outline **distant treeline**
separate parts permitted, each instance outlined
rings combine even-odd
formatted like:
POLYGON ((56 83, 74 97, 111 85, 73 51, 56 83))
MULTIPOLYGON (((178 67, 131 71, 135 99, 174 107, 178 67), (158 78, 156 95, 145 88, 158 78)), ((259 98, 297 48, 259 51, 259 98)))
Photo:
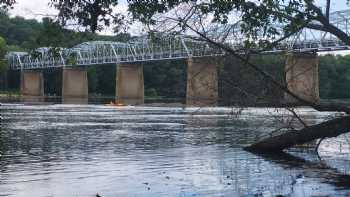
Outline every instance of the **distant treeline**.
POLYGON ((320 56, 319 78, 320 82, 320 94, 321 98, 329 98, 327 99, 336 98, 350 98, 350 55, 341 56, 328 55, 324 56, 320 56))
MULTIPOLYGON (((64 29, 58 24, 48 18, 44 18, 41 23, 35 20, 28 20, 21 17, 9 17, 6 11, 0 11, 0 35, 3 39, 2 42, 0 38, 0 56, 4 54, 3 50, 12 51, 29 51, 39 47, 49 46, 54 47, 71 47, 82 42, 96 40, 127 41, 132 37, 128 34, 124 33, 113 36, 103 36, 86 32, 78 32, 71 30, 64 29), (7 47, 1 46, 5 44, 6 40, 7 47)), ((253 71, 243 64, 231 57, 218 58, 219 72, 219 94, 224 103, 232 105, 238 102, 256 102, 277 101, 284 96, 283 94, 253 71)), ((173 98, 184 98, 186 94, 186 66, 187 64, 185 60, 175 60, 173 61, 156 61, 143 63, 144 67, 145 91, 146 96, 150 97, 173 98)), ((321 98, 350 98, 350 56, 339 56, 328 55, 324 56, 320 56, 320 70, 319 74, 320 84, 320 92, 321 98)), ((115 95, 115 79, 116 69, 115 65, 106 65, 104 66, 93 66, 88 68, 89 88, 89 92, 104 95, 115 95)), ((283 83, 284 78, 283 73, 285 60, 285 56, 279 55, 269 55, 265 56, 252 57, 251 61, 258 65, 272 75, 278 80, 283 83)), ((44 70, 45 78, 45 93, 61 95, 61 78, 60 69, 44 70)), ((8 89, 14 90, 19 88, 19 75, 15 72, 10 72, 5 76, 6 65, 0 63, 0 70, 3 74, 0 78, 0 87, 8 89)))
POLYGON ((79 32, 62 28, 60 25, 49 18, 43 18, 42 22, 38 22, 37 20, 29 20, 22 17, 10 17, 6 11, 0 9, 0 36, 4 38, 9 46, 9 50, 22 50, 26 51, 40 47, 71 47, 77 44, 87 41, 97 40, 120 41, 125 41, 129 40, 131 36, 126 33, 119 34, 115 36, 104 36, 95 34, 88 32, 79 32))

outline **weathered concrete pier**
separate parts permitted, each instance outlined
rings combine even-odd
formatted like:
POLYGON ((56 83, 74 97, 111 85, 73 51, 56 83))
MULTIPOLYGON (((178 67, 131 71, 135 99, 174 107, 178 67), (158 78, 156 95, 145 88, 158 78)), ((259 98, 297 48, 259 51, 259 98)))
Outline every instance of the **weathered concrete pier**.
POLYGON ((87 70, 82 68, 64 68, 62 71, 62 102, 65 103, 87 103, 88 99, 88 85, 87 70))
MULTIPOLYGON (((299 96, 299 97, 311 102, 319 102, 320 98, 319 93, 319 72, 318 74, 319 60, 317 54, 310 54, 292 53, 288 54, 285 67, 286 79, 287 86, 290 91, 299 96)), ((287 103, 296 103, 297 101, 293 98, 286 94, 285 99, 287 103)))
POLYGON ((29 102, 42 101, 44 94, 44 82, 43 73, 39 70, 24 70, 22 71, 20 77, 21 75, 20 89, 23 100, 29 102))
POLYGON ((144 82, 143 67, 142 65, 130 64, 119 64, 121 65, 117 65, 116 84, 116 102, 119 103, 131 105, 136 105, 143 104, 144 102, 144 82))
POLYGON ((207 58, 191 58, 186 62, 188 62, 187 69, 187 78, 186 101, 186 105, 193 106, 216 106, 218 101, 218 74, 216 62, 207 58))

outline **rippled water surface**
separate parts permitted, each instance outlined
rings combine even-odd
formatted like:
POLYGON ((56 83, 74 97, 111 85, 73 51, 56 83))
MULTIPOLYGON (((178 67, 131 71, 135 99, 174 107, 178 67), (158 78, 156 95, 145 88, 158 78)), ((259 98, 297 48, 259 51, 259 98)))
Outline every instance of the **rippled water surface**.
MULTIPOLYGON (((279 194, 289 196, 350 196, 349 159, 349 146, 345 135, 322 143, 320 155, 324 159, 321 163, 313 153, 298 152, 282 155, 256 155, 243 151, 242 147, 252 142, 278 126, 274 117, 280 110, 256 108, 244 109, 238 117, 232 111, 237 112, 230 108, 185 108, 127 107, 116 108, 98 105, 40 105, 35 106, 25 105, 5 105, 1 107, 2 123, 0 137, 0 196, 21 196, 30 197, 53 196, 114 196, 274 196, 279 194)), ((311 124, 328 118, 329 114, 317 113, 307 109, 299 109, 311 124)))

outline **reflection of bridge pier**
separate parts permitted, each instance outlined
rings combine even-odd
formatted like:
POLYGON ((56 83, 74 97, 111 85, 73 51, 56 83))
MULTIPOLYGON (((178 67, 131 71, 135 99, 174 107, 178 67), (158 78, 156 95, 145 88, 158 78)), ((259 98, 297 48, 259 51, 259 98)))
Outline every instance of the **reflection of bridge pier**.
POLYGON ((87 70, 82 68, 63 68, 62 75, 62 102, 65 103, 87 103, 88 99, 88 87, 87 70))
MULTIPOLYGON (((319 59, 316 54, 312 54, 304 53, 305 54, 298 53, 288 54, 285 69, 287 86, 289 90, 305 100, 312 102, 317 102, 320 100, 319 93, 319 84, 318 69, 319 59)), ((288 95, 286 95, 285 100, 290 103, 296 102, 294 98, 292 98, 288 95)))
POLYGON ((36 101, 40 101, 43 99, 44 93, 44 83, 43 74, 41 71, 35 70, 22 70, 21 73, 21 82, 20 84, 21 94, 23 97, 24 101, 29 101, 31 102, 36 101))

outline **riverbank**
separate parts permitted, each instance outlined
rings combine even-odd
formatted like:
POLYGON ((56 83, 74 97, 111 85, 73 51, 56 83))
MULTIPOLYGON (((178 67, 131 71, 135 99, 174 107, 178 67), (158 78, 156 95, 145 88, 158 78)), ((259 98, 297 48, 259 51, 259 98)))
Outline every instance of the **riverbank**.
MULTIPOLYGON (((14 103, 33 104, 37 105, 44 104, 44 105, 51 104, 61 104, 62 100, 61 96, 51 95, 45 95, 44 98, 40 98, 40 102, 26 102, 22 100, 22 97, 18 91, 0 91, 0 102, 7 103, 14 103)), ((138 106, 153 107, 186 107, 186 98, 163 98, 145 97, 145 103, 138 106)), ((270 107, 274 108, 293 107, 301 107, 304 105, 298 105, 298 104, 278 102, 274 103, 268 103, 264 102, 256 103, 246 103, 234 102, 230 105, 224 104, 219 100, 217 107, 243 107, 241 108, 250 107, 270 107)), ((115 96, 106 95, 99 95, 91 94, 88 99, 81 103, 74 103, 77 104, 95 104, 100 105, 108 104, 115 101, 115 96)), ((350 99, 321 99, 320 103, 329 104, 338 104, 350 106, 350 99)))

